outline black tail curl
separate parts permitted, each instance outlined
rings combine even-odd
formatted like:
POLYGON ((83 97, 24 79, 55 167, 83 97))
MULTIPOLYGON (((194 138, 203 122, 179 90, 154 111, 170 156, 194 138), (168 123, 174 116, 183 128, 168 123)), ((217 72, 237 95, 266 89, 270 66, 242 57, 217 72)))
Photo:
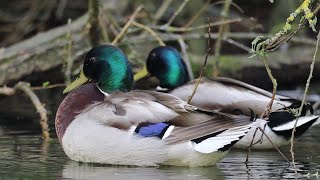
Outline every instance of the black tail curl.
MULTIPOLYGON (((301 114, 301 116, 304 116, 308 114, 308 111, 310 114, 314 114, 314 110, 311 104, 309 103, 304 103, 301 114)), ((289 100, 293 103, 288 107, 285 107, 280 110, 295 109, 299 109, 301 105, 302 102, 299 100, 295 99, 291 99, 289 100)))

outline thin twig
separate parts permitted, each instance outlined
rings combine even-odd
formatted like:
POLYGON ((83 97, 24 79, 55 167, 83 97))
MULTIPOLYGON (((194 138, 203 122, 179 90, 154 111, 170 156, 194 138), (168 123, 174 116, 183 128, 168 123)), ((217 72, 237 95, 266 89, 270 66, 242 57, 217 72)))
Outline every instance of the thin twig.
POLYGON ((105 11, 105 14, 102 15, 106 15, 108 20, 109 20, 111 25, 109 26, 111 27, 109 27, 111 31, 115 36, 120 32, 121 28, 118 23, 114 18, 110 12, 109 11, 105 11))
POLYGON ((272 141, 266 134, 262 128, 261 127, 257 127, 255 131, 249 147, 248 146, 248 151, 246 159, 246 162, 248 162, 250 153, 251 153, 251 148, 253 145, 254 138, 257 132, 257 130, 260 130, 262 132, 262 136, 265 136, 271 144, 281 155, 289 164, 291 162, 288 159, 280 150, 272 141))
MULTIPOLYGON (((225 29, 225 25, 223 24, 219 26, 218 34, 219 34, 215 44, 214 60, 213 67, 213 77, 219 76, 218 75, 218 71, 219 67, 218 66, 221 49, 221 45, 223 38, 225 29)), ((232 0, 225 0, 225 2, 223 10, 221 12, 222 21, 225 21, 228 16, 230 7, 230 5, 232 2, 232 0)))
MULTIPOLYGON (((202 25, 191 27, 181 27, 167 26, 165 29, 161 26, 149 26, 153 29, 156 30, 160 30, 170 32, 188 32, 192 31, 201 30, 205 28, 209 28, 208 27, 207 23, 202 25)), ((241 18, 236 18, 234 19, 229 19, 222 21, 218 21, 213 23, 212 22, 210 26, 212 27, 214 26, 218 26, 227 24, 236 23, 243 21, 243 19, 241 18)))
POLYGON ((263 117, 264 116, 268 116, 270 113, 272 108, 273 102, 274 101, 277 89, 277 81, 272 74, 272 72, 268 64, 267 65, 266 55, 262 56, 263 62, 267 71, 267 73, 269 77, 272 82, 273 88, 273 90, 270 102, 268 103, 266 111, 263 112, 261 116, 262 119, 263 117))
MULTIPOLYGON (((278 45, 278 47, 280 46, 286 42, 290 40, 291 40, 291 38, 301 30, 306 25, 307 21, 305 18, 301 23, 299 23, 298 27, 293 31, 289 34, 289 36, 285 38, 281 44, 279 43, 281 45, 278 45)), ((313 12, 313 14, 317 14, 318 13, 320 9, 320 5, 318 5, 313 12)))
POLYGON ((192 17, 184 26, 184 28, 190 27, 194 22, 196 20, 197 20, 200 15, 207 9, 210 4, 210 2, 213 0, 207 0, 206 2, 198 12, 193 16, 192 17))
POLYGON ((174 0, 167 0, 163 1, 163 2, 158 10, 155 15, 154 18, 153 24, 156 24, 160 18, 161 18, 168 8, 173 1, 174 0))
POLYGON ((274 148, 275 146, 275 148, 282 156, 289 164, 290 162, 288 159, 280 150, 271 140, 265 133, 264 130, 259 127, 259 129, 263 134, 269 141, 272 145, 274 148))
MULTIPOLYGON (((273 86, 273 90, 270 102, 268 104, 265 111, 261 114, 260 118, 266 117, 269 116, 270 113, 272 108, 273 102, 275 98, 277 87, 277 82, 275 78, 273 77, 272 72, 266 60, 266 56, 263 56, 263 61, 269 77, 271 79, 273 86)), ((252 143, 254 138, 255 138, 256 134, 256 132, 253 136, 252 141, 248 149, 248 154, 247 158, 249 156, 249 152, 251 152, 252 143)), ((259 139, 261 140, 263 137, 264 131, 266 127, 266 123, 263 128, 263 130, 260 128, 263 133, 259 139)), ((275 146, 274 146, 280 153, 281 154, 283 153, 275 146)), ((271 140, 269 138, 269 142, 270 140, 271 144, 273 144, 271 140)))
POLYGON ((262 49, 258 49, 255 51, 265 51, 265 52, 269 51, 273 51, 280 47, 282 45, 287 42, 299 31, 300 31, 308 22, 310 26, 310 20, 320 9, 320 5, 317 6, 313 12, 312 12, 307 16, 305 15, 301 21, 296 29, 287 34, 288 31, 291 30, 291 25, 290 25, 296 16, 302 12, 307 13, 303 10, 301 10, 302 4, 304 4, 308 1, 304 0, 304 1, 300 6, 294 13, 290 14, 290 17, 288 18, 287 19, 286 25, 284 26, 282 30, 281 30, 273 36, 264 41, 258 44, 264 44, 266 48, 262 49), (297 10, 300 9, 299 11, 297 10))
MULTIPOLYGON (((271 79, 273 86, 273 90, 271 99, 267 106, 265 111, 261 114, 260 118, 264 118, 262 117, 267 116, 270 114, 272 108, 273 102, 275 98, 277 87, 277 82, 275 78, 273 77, 272 72, 266 60, 266 56, 264 55, 262 58, 266 69, 269 77, 271 79)), ((253 144, 253 140, 255 139, 257 128, 252 138, 252 140, 249 147, 248 146, 248 151, 246 160, 248 160, 249 156, 251 152, 251 148, 253 144)), ((263 133, 259 139, 261 140, 263 138, 265 127, 266 129, 266 123, 263 128, 263 130, 259 127, 261 131, 263 133)), ((273 144, 271 140, 265 135, 273 146, 282 154, 282 152, 274 145, 273 144)))
MULTIPOLYGON (((319 43, 320 39, 320 30, 317 36, 317 41, 315 50, 312 62, 310 66, 310 70, 309 77, 308 77, 305 89, 303 98, 301 104, 298 114, 298 117, 301 115, 305 101, 307 92, 308 92, 309 87, 311 79, 312 79, 316 57, 318 50, 319 43)), ((297 171, 295 163, 294 152, 294 136, 296 129, 297 124, 299 119, 300 118, 297 118, 295 122, 294 127, 292 131, 291 138, 290 142, 291 142, 290 152, 291 152, 292 159, 292 163, 294 167, 296 175, 297 173, 297 171)))
POLYGON ((139 5, 138 7, 131 16, 129 20, 122 29, 121 31, 115 38, 112 42, 112 43, 110 44, 115 45, 126 32, 133 22, 135 18, 142 9, 143 7, 143 5, 139 5))
MULTIPOLYGON (((70 28, 66 35, 67 45, 66 43, 65 52, 65 66, 64 70, 65 82, 67 85, 71 83, 71 69, 73 65, 73 59, 71 58, 72 50, 72 36, 70 28)), ((68 22, 69 26, 71 23, 71 19, 69 19, 68 22)))
POLYGON ((132 21, 132 25, 136 26, 143 29, 148 32, 154 37, 155 37, 155 38, 158 42, 160 46, 165 46, 165 44, 162 40, 157 34, 155 31, 154 31, 149 27, 135 21, 132 21))
POLYGON ((232 39, 228 38, 226 39, 224 39, 224 41, 235 46, 248 52, 251 52, 251 48, 248 47, 243 44, 240 43, 232 39))
POLYGON ((258 128, 256 128, 254 133, 252 139, 248 148, 248 150, 246 158, 246 162, 250 161, 249 160, 249 157, 251 153, 251 149, 253 145, 253 142, 255 138, 256 134, 258 130, 258 128))
MULTIPOLYGON (((244 14, 244 11, 240 6, 233 2, 231 2, 231 5, 241 13, 244 14)), ((212 4, 215 5, 222 4, 226 3, 222 0, 218 1, 212 4)))
MULTIPOLYGON (((59 87, 64 87, 67 85, 64 83, 59 83, 55 84, 51 84, 46 86, 32 86, 31 88, 32 90, 36 90, 49 89, 59 87)), ((1 91, 0 93, 1 95, 1 91)))
POLYGON ((198 79, 194 89, 191 95, 191 96, 188 97, 188 103, 189 105, 193 97, 196 92, 198 86, 201 81, 203 75, 207 64, 207 60, 211 50, 211 35, 210 37, 211 28, 210 24, 211 22, 209 17, 208 19, 208 25, 209 23, 208 30, 208 35, 209 37, 207 43, 208 47, 207 52, 206 54, 204 63, 202 68, 198 79))
POLYGON ((181 14, 180 13, 188 2, 190 1, 188 0, 184 0, 183 2, 178 8, 167 22, 166 24, 162 25, 163 30, 164 29, 167 29, 168 25, 169 27, 175 19, 177 15, 181 14))
POLYGON ((191 64, 188 56, 187 49, 185 41, 181 38, 179 38, 178 41, 181 48, 182 56, 183 56, 183 60, 185 63, 187 67, 189 77, 191 80, 195 78, 194 77, 192 70, 191 64))
MULTIPOLYGON (((189 33, 181 34, 165 33, 161 33, 159 32, 158 34, 163 41, 171 41, 180 39, 178 38, 182 38, 185 40, 191 40, 204 38, 208 38, 208 34, 198 33, 189 33)), ((274 35, 270 34, 265 34, 250 32, 251 33, 243 32, 225 32, 224 35, 225 37, 235 39, 242 40, 251 40, 259 36, 270 38, 274 35)), ((150 39, 150 37, 142 34, 142 35, 127 37, 125 43, 142 43, 154 41, 153 39, 150 39)), ((292 37, 291 42, 307 45, 316 45, 316 41, 310 38, 302 37, 304 38, 296 37, 292 37)), ((217 39, 219 35, 218 33, 210 33, 211 40, 212 39, 217 39)))

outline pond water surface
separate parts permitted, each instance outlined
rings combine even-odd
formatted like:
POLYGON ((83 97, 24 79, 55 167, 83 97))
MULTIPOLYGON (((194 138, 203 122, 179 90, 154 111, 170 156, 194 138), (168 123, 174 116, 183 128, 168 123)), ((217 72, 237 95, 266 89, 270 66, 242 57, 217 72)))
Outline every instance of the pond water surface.
MULTIPOLYGON (((246 151, 233 149, 226 158, 213 167, 188 168, 176 167, 164 167, 154 168, 97 165, 76 163, 68 159, 64 153, 56 137, 49 143, 42 143, 40 132, 33 130, 19 130, 1 125, 0 130, 0 179, 91 179, 95 180, 106 179, 135 179, 139 180, 152 179, 251 179, 291 179, 295 177, 293 168, 275 151, 253 151, 251 155, 248 163, 245 163, 246 151)), ((307 173, 314 174, 320 170, 320 144, 318 143, 320 138, 320 129, 315 127, 297 141, 296 146, 296 158, 299 175, 300 178, 307 178, 307 173)), ((282 150, 287 157, 291 156, 288 152, 289 147, 283 147, 282 150)), ((314 176, 309 179, 315 179, 318 178, 314 176)))

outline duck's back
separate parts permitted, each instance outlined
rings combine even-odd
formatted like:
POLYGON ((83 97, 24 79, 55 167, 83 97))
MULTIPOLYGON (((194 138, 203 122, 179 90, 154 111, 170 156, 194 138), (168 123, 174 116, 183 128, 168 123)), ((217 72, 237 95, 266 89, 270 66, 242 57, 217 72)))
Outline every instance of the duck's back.
MULTIPOLYGON (((237 110, 241 110, 241 114, 242 113, 249 116, 251 115, 251 110, 256 114, 262 114, 265 110, 267 106, 271 99, 271 93, 264 90, 239 81, 227 78, 208 79, 204 78, 200 83, 193 98, 192 99, 191 104, 202 108, 212 110, 212 109, 219 110, 230 113, 236 113, 237 110)), ((188 100, 194 89, 197 79, 190 82, 171 91, 170 94, 178 97, 184 100, 188 100)), ((290 99, 282 96, 276 96, 272 107, 272 111, 275 111, 291 105, 290 99)))

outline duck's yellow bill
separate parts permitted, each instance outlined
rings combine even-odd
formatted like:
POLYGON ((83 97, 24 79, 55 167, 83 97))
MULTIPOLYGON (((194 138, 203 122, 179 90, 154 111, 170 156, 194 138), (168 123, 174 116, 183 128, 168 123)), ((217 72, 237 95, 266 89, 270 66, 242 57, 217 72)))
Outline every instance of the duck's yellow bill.
POLYGON ((80 73, 79 77, 65 88, 63 92, 63 94, 67 93, 77 88, 83 84, 84 84, 90 80, 84 75, 83 71, 83 69, 80 73))
POLYGON ((141 71, 137 72, 134 76, 134 81, 137 81, 145 77, 150 76, 149 72, 147 70, 146 64, 141 71))

